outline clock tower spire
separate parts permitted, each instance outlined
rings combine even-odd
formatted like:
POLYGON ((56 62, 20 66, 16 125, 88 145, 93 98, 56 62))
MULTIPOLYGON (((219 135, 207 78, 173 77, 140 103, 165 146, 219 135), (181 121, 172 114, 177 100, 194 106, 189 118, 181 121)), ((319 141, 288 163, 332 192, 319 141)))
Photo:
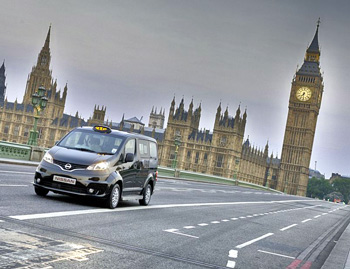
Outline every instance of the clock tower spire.
POLYGON ((323 78, 321 73, 319 64, 320 56, 320 51, 318 41, 318 32, 320 21, 319 19, 317 23, 317 28, 313 39, 306 51, 304 62, 293 78, 289 101, 289 108, 282 150, 280 173, 278 177, 277 189, 289 194, 305 196, 308 182, 309 168, 318 115, 319 113, 323 91, 323 78))

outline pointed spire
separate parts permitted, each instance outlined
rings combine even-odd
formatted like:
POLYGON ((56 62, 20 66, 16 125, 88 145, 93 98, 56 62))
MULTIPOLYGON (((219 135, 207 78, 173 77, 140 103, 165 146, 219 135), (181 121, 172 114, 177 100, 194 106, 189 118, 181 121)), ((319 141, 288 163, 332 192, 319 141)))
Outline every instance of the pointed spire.
POLYGON ((317 22, 317 28, 313 39, 308 49, 307 48, 307 52, 314 52, 319 53, 318 35, 318 31, 320 22, 320 17, 317 22))
POLYGON ((0 73, 3 73, 4 75, 5 71, 5 58, 2 65, 0 68, 0 73))
POLYGON ((50 34, 51 28, 51 24, 50 24, 46 39, 45 41, 44 48, 49 48, 50 40, 50 34))
POLYGON ((267 158, 268 156, 269 145, 268 144, 268 139, 267 141, 264 152, 264 158, 267 158))
POLYGON ((151 114, 155 113, 154 112, 154 106, 152 106, 151 114))
POLYGON ((221 112, 221 102, 220 102, 218 107, 217 110, 217 116, 219 114, 220 116, 221 112))
POLYGON ((240 116, 241 111, 240 110, 240 103, 239 106, 236 112, 236 118, 239 118, 240 116))
POLYGON ((225 111, 224 114, 224 119, 227 119, 228 117, 228 106, 227 106, 225 111))

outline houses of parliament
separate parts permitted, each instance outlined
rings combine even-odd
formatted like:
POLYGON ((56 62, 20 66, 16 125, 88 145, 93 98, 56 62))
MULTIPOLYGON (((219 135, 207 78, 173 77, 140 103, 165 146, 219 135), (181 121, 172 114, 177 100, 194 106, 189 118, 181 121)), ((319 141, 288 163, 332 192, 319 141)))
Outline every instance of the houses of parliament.
POLYGON ((186 107, 184 98, 176 105, 175 97, 171 102, 166 126, 164 130, 165 110, 161 109, 159 113, 153 108, 150 114, 148 128, 136 117, 125 121, 124 116, 120 122, 105 122, 106 107, 94 107, 93 116, 86 121, 78 116, 78 111, 75 116, 64 114, 65 104, 68 92, 68 84, 64 86, 63 90, 59 89, 50 69, 51 54, 50 49, 50 26, 43 46, 34 65, 29 73, 22 102, 9 102, 6 97, 6 81, 5 62, 0 69, 0 140, 16 143, 27 144, 34 120, 34 110, 31 103, 32 95, 41 85, 47 90, 46 95, 48 102, 38 122, 38 145, 45 147, 50 147, 70 130, 79 126, 99 124, 106 124, 116 129, 131 132, 136 132, 157 138, 159 150, 159 162, 161 166, 172 167, 175 161, 177 169, 209 174, 222 177, 239 180, 270 187, 289 194, 305 196, 308 182, 309 168, 318 114, 322 100, 323 86, 323 80, 320 70, 320 51, 318 41, 319 22, 316 31, 311 43, 306 52, 303 64, 296 72, 292 79, 289 101, 289 108, 284 137, 281 157, 275 156, 269 152, 269 147, 268 143, 261 148, 254 147, 248 139, 244 139, 245 128, 247 121, 247 111, 242 111, 239 106, 231 116, 228 108, 222 108, 221 103, 218 103, 213 130, 200 130, 199 126, 201 115, 201 105, 194 107, 193 100, 186 107))

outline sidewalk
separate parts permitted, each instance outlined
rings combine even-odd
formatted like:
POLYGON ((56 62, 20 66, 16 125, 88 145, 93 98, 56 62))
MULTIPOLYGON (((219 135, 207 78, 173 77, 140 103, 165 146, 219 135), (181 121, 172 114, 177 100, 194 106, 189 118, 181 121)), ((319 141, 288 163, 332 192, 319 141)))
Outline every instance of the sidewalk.
POLYGON ((332 251, 323 265, 321 269, 350 269, 350 254, 349 256, 350 248, 350 225, 347 226, 347 227, 340 237, 332 251))

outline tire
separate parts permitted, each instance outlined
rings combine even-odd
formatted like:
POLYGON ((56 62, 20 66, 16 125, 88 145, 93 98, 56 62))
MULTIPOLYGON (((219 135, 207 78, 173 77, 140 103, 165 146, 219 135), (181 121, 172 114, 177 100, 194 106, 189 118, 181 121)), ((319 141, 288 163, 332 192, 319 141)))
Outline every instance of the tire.
POLYGON ((38 196, 40 196, 44 197, 48 194, 49 190, 48 190, 38 187, 35 186, 34 188, 35 192, 38 196))
POLYGON ((121 194, 120 188, 118 184, 115 184, 112 189, 108 198, 106 202, 107 207, 111 209, 115 209, 117 207, 120 200, 121 194))
POLYGON ((143 194, 143 198, 139 200, 139 204, 142 205, 147 206, 150 202, 152 194, 152 188, 150 184, 148 184, 145 189, 143 194))

